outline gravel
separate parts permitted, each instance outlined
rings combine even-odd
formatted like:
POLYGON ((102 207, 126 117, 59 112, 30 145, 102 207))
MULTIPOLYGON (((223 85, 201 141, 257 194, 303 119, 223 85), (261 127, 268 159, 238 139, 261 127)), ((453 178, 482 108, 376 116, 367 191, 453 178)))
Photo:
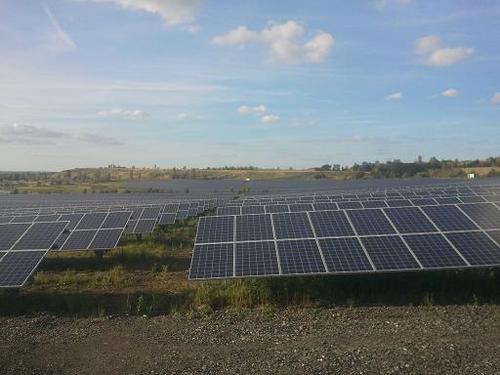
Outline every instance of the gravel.
POLYGON ((2 374, 40 374, 44 373, 79 374, 325 374, 333 373, 350 374, 371 374, 375 373, 396 374, 500 374, 500 306, 447 306, 443 307, 372 307, 317 309, 290 309, 266 312, 260 310, 222 311, 207 314, 160 316, 151 318, 141 317, 72 318, 42 315, 38 316, 0 317, 0 368, 2 374))

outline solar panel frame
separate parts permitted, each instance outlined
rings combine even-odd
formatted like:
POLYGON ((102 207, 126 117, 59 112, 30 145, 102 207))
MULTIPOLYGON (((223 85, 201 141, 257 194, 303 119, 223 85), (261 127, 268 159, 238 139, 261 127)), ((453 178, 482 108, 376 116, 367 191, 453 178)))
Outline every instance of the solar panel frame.
POLYGON ((369 236, 361 238, 361 242, 363 245, 373 263, 374 267, 379 271, 400 271, 405 270, 412 271, 421 270, 422 268, 415 256, 413 255, 411 250, 399 235, 395 235, 393 236, 369 236))
POLYGON ((430 233, 440 231, 435 226, 418 207, 399 207, 395 208, 388 208, 384 209, 385 214, 386 214, 399 233, 430 233))
POLYGON ((276 248, 276 243, 273 241, 261 241, 257 242, 244 242, 236 243, 235 252, 235 277, 241 277, 276 276, 280 274, 278 263, 276 248))

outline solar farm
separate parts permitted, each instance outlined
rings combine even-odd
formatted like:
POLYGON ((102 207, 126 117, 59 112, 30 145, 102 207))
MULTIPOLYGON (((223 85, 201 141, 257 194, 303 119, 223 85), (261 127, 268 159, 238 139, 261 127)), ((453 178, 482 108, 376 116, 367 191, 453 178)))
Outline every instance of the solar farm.
POLYGON ((496 183, 391 187, 387 189, 297 193, 281 195, 249 195, 232 199, 217 197, 190 199, 168 199, 160 194, 114 195, 93 197, 54 195, 45 200, 35 196, 18 197, 4 196, 0 203, 0 288, 18 288, 25 285, 49 252, 73 252, 94 251, 97 257, 119 246, 120 239, 129 236, 140 238, 149 235, 159 228, 180 223, 187 219, 199 216, 188 276, 190 281, 235 278, 370 274, 393 272, 410 272, 498 267, 500 263, 500 185, 496 183))

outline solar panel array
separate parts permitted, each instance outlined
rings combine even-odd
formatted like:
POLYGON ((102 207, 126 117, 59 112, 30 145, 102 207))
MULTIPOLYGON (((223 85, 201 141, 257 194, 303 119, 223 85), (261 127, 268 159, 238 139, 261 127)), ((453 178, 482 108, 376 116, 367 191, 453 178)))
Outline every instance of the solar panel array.
POLYGON ((229 202, 217 209, 217 216, 200 218, 190 270, 190 279, 209 279, 218 278, 388 272, 500 266, 500 186, 464 186, 420 188, 373 192, 345 193, 246 198, 242 200, 229 202))
POLYGON ((68 206, 16 207, 0 208, 0 287, 21 287, 38 266, 49 250, 60 251, 89 250, 107 250, 116 247, 123 233, 143 234, 152 232, 159 225, 170 225, 215 207, 220 202, 215 199, 199 200, 162 203, 155 200, 152 204, 145 201, 129 203, 125 202, 107 201, 85 205, 85 202, 67 202, 68 206))

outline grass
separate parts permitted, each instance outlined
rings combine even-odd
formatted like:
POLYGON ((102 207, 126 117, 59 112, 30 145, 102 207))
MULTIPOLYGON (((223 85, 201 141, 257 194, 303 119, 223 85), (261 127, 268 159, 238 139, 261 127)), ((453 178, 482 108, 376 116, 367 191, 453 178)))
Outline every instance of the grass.
POLYGON ((90 252, 52 252, 43 263, 31 282, 19 291, 0 291, 0 314, 15 314, 43 312, 72 316, 114 314, 128 314, 151 315, 179 312, 193 312, 197 313, 229 308, 241 309, 259 308, 271 311, 275 309, 291 306, 302 308, 311 307, 389 305, 415 305, 424 306, 454 304, 500 304, 500 273, 498 269, 488 269, 339 276, 243 279, 199 282, 187 281, 187 271, 189 267, 193 240, 196 228, 196 218, 183 223, 163 228, 139 241, 134 236, 126 237, 119 247, 99 258, 90 252))

